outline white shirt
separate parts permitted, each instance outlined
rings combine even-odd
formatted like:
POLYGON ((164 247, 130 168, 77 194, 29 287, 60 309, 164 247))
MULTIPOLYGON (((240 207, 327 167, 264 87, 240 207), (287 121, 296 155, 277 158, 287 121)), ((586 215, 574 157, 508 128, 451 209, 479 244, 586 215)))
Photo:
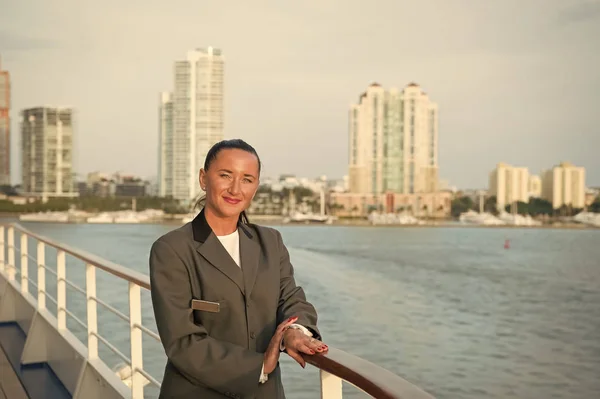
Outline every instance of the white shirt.
MULTIPOLYGON (((240 250, 239 237, 239 230, 237 229, 232 233, 227 235, 219 236, 217 234, 217 237, 223 246, 237 265, 241 268, 240 250)), ((293 324, 289 327, 293 327, 292 326, 301 330, 307 335, 312 336, 311 332, 303 326, 297 324, 293 324)), ((264 372, 264 363, 259 381, 260 383, 264 383, 268 380, 268 376, 264 372)), ((280 345, 280 350, 284 350, 285 348, 282 341, 280 345)))
POLYGON ((217 236, 219 240, 224 247, 235 262, 241 268, 240 252, 239 237, 239 231, 236 229, 233 233, 226 235, 221 236, 217 236))

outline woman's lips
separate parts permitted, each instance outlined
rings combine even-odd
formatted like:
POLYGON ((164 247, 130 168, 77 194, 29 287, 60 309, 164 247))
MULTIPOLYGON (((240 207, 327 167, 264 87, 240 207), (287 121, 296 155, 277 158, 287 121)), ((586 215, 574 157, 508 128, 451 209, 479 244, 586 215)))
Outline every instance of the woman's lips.
POLYGON ((227 203, 235 205, 241 202, 241 200, 228 197, 223 197, 224 199, 227 203))

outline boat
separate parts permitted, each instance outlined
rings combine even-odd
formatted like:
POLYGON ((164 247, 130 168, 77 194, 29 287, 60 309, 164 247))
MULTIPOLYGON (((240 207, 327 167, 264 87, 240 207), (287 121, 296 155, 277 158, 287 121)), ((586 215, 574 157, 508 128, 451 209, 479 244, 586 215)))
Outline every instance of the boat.
POLYGON ((594 227, 600 227, 600 213, 596 213, 584 211, 582 211, 573 217, 572 219, 574 222, 594 227))
POLYGON ((117 213, 117 214, 114 219, 114 223, 121 224, 136 224, 141 222, 142 220, 141 219, 136 212, 132 211, 124 211, 126 212, 117 213))
POLYGON ((111 214, 106 212, 103 212, 95 216, 89 217, 86 220, 87 223, 98 224, 108 223, 112 223, 114 222, 114 218, 111 214))
POLYGON ((512 214, 504 211, 499 213, 498 219, 504 221, 507 225, 520 226, 540 226, 542 223, 539 221, 534 219, 529 215, 512 214))
POLYGON ((374 211, 370 213, 368 217, 368 221, 373 225, 423 225, 426 223, 409 214, 403 213, 379 213, 374 211))
POLYGON ((499 219, 490 213, 484 212, 476 212, 472 210, 468 210, 467 212, 461 213, 459 217, 459 221, 463 224, 484 225, 505 225, 507 224, 504 220, 499 219))
POLYGON ((294 211, 287 217, 283 219, 283 223, 300 223, 307 224, 311 223, 326 224, 332 224, 334 219, 332 216, 319 214, 309 213, 303 213, 298 211, 294 211))
POLYGON ((39 222, 62 223, 69 223, 69 214, 66 212, 53 212, 49 211, 47 212, 42 212, 23 214, 19 215, 19 220, 26 222, 39 222))
POLYGON ((193 221, 198 214, 200 212, 191 212, 184 216, 181 220, 183 224, 189 223, 193 221))

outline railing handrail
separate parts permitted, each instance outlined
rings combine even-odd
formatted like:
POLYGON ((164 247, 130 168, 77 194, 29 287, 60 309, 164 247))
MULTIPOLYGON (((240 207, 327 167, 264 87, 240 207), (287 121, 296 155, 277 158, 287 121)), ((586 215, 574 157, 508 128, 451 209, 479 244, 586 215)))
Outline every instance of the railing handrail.
POLYGON ((39 241, 61 250, 81 260, 122 279, 126 280, 150 291, 150 281, 149 276, 131 269, 107 260, 82 250, 73 248, 67 245, 55 241, 49 238, 33 232, 27 229, 18 223, 4 223, 4 226, 14 227, 15 229, 32 237, 39 241))
MULTIPOLYGON (((431 395, 404 379, 386 369, 357 356, 329 346, 328 354, 303 355, 306 362, 321 370, 322 388, 322 393, 324 397, 326 392, 333 392, 333 397, 341 396, 341 380, 345 381, 358 388, 375 398, 396 399, 433 399, 431 395), (325 387, 324 375, 336 376, 336 379, 329 388, 325 387)), ((145 289, 150 290, 150 281, 149 276, 112 262, 82 250, 76 249, 29 230, 18 223, 0 223, 1 227, 11 227, 24 234, 95 267, 145 289)), ((155 338, 159 336, 131 319, 132 328, 137 328, 155 338)), ((146 378, 150 377, 145 370, 132 367, 132 372, 139 372, 146 378)), ((111 345, 96 333, 91 334, 102 340, 106 345, 111 345)), ((152 378, 152 382, 156 385, 157 381, 152 378)), ((97 302, 97 298, 89 298, 97 302)), ((8 244, 3 241, 2 245, 8 244)))
POLYGON ((360 389, 375 398, 396 399, 410 398, 411 399, 433 399, 433 397, 410 382, 387 370, 367 360, 338 349, 332 347, 328 345, 329 349, 327 354, 303 355, 306 362, 323 371, 336 376, 360 389))

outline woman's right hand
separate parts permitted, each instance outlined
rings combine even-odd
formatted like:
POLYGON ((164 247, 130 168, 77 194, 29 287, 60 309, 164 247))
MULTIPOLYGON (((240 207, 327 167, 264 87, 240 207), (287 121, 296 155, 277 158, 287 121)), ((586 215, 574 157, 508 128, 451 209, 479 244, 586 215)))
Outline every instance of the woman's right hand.
POLYGON ((280 324, 277 328, 275 333, 271 339, 266 351, 264 355, 264 361, 263 365, 265 374, 270 374, 276 367, 279 359, 280 353, 280 345, 282 341, 284 333, 287 327, 297 321, 298 317, 294 316, 286 320, 280 324))

